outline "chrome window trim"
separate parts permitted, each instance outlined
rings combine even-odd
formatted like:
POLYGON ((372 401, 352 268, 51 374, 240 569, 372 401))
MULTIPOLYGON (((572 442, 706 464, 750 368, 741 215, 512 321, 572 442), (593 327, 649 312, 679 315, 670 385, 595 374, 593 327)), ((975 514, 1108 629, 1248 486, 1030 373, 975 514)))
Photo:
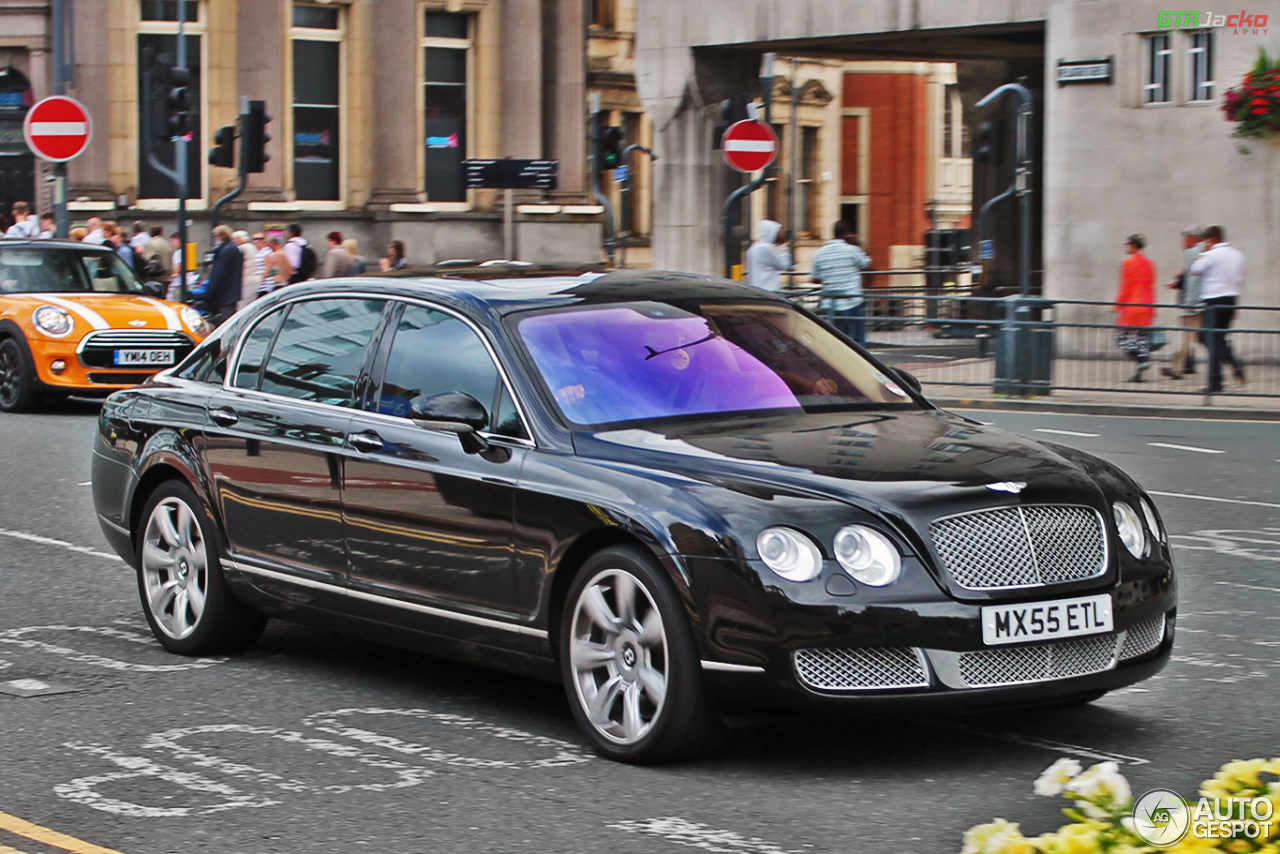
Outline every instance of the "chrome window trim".
POLYGON ((222 558, 224 562, 238 571, 296 585, 333 592, 375 603, 480 626, 512 632, 520 635, 544 639, 548 638, 548 631, 494 619, 396 599, 310 579, 260 567, 245 561, 222 558))
MULTIPOLYGON (((446 314, 464 323, 481 341, 498 371, 499 376, 516 409, 522 425, 530 437, 534 436, 529 418, 504 365, 481 328, 464 315, 452 309, 422 298, 357 291, 351 292, 344 291, 321 294, 311 294, 284 301, 272 307, 244 329, 237 340, 235 350, 230 357, 222 386, 222 390, 264 396, 270 399, 289 401, 311 407, 323 407, 325 411, 337 410, 388 420, 401 426, 416 425, 412 420, 376 412, 336 406, 267 392, 257 389, 245 389, 232 385, 238 371, 244 343, 253 330, 269 316, 297 303, 321 299, 374 299, 392 302, 411 303, 446 314)), ((523 447, 538 448, 536 438, 526 439, 495 434, 488 431, 477 431, 484 439, 510 443, 523 447)), ((431 431, 441 433, 449 431, 431 431)))

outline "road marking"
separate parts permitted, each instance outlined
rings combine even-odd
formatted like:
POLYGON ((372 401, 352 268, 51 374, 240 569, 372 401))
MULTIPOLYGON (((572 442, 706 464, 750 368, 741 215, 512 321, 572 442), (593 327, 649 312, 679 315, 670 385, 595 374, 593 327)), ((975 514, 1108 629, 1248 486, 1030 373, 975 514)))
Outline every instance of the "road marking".
POLYGON ((11 847, 3 845, 0 845, 0 854, 27 854, 27 853, 11 847))
POLYGON ((623 821, 608 825, 609 829, 657 836, 670 843, 720 854, 741 854, 748 851, 754 854, 798 854, 756 837, 744 837, 732 831, 716 829, 704 824, 693 822, 677 817, 659 817, 641 821, 623 821))
POLYGON ((1032 432, 1076 437, 1091 438, 1099 437, 1102 434, 1046 428, 1034 428, 1032 432))
POLYGON ((113 560, 120 560, 119 556, 112 553, 107 553, 61 540, 23 532, 4 529, 0 529, 0 535, 44 545, 52 545, 76 552, 113 560))
POLYGON ((1257 530, 1244 530, 1232 529, 1196 531, 1189 534, 1170 534, 1170 542, 1182 549, 1210 551, 1221 554, 1255 560, 1280 561, 1280 528, 1268 528, 1257 530))
POLYGON ((0 811, 0 829, 45 845, 78 854, 121 854, 121 852, 96 845, 32 823, 0 811))
POLYGON ((92 665, 112 670, 148 673, 164 673, 206 668, 227 662, 227 657, 216 657, 187 660, 180 663, 161 665, 137 664, 94 653, 83 652, 69 647, 28 638, 27 635, 39 632, 86 633, 153 647, 153 638, 149 635, 106 627, 50 625, 24 627, 0 632, 0 642, 26 649, 32 649, 60 656, 79 663, 92 665))
POLYGON ((1191 494, 1177 493, 1148 490, 1149 494, 1164 497, 1181 498, 1221 503, 1230 503, 1251 506, 1256 506, 1280 509, 1280 504, 1247 500, 1232 499, 1191 494))
POLYGON ((1167 443, 1153 442, 1149 442, 1148 446, 1177 450, 1207 454, 1221 454, 1226 451, 1167 443))
POLYGON ((1149 764, 1150 760, 1066 743, 1034 738, 1014 733, 995 733, 960 725, 951 725, 946 727, 989 739, 1039 748, 1046 750, 1105 761, 1110 761, 1135 766, 1149 764))
MULTIPOLYGON (((1217 581, 1215 584, 1219 585, 1230 586, 1253 590, 1280 593, 1280 588, 1270 587, 1233 582, 1217 581)), ((1259 645, 1264 645, 1260 643, 1259 645)))

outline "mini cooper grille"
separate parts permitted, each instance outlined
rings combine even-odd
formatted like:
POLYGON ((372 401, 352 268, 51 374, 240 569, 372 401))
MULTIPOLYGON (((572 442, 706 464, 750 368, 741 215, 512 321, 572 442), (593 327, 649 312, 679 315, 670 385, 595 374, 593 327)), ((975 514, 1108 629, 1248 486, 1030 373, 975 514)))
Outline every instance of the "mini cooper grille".
POLYGON ((1165 616, 1163 615, 1147 620, 1130 627, 1127 631, 1119 656, 1120 660, 1125 660, 1140 657, 1157 649, 1163 641, 1165 625, 1165 616))
POLYGON ((181 332, 161 330, 114 330, 92 333, 85 338, 79 349, 80 361, 88 368, 114 368, 114 351, 121 348, 134 349, 152 349, 175 350, 175 362, 184 358, 194 347, 193 339, 181 332))
POLYGON ((965 685, 971 688, 1012 685, 1067 678, 1105 671, 1114 667, 1118 635, 1109 634, 1052 643, 1021 647, 990 649, 960 654, 958 663, 960 675, 965 685))
POLYGON ((927 687, 930 683, 920 652, 913 648, 865 648, 861 649, 805 649, 794 652, 795 669, 801 681, 810 688, 827 691, 927 687))
POLYGON ((930 530, 935 547, 949 573, 961 587, 974 590, 1032 587, 1081 580, 1100 575, 1106 569, 1106 542, 1101 517, 1095 510, 1086 507, 1054 505, 1031 505, 975 512, 941 519, 932 523, 930 530))

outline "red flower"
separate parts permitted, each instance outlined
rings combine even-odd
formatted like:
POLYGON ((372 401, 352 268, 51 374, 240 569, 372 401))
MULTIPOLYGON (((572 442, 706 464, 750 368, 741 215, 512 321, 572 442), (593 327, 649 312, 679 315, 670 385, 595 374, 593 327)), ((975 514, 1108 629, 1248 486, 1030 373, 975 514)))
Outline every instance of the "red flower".
POLYGON ((1255 106, 1264 106, 1267 104, 1267 100, 1259 97, 1254 97, 1249 103, 1255 106))
POLYGON ((1254 107, 1251 111, 1254 115, 1259 115, 1267 113, 1269 111, 1264 107, 1254 107))

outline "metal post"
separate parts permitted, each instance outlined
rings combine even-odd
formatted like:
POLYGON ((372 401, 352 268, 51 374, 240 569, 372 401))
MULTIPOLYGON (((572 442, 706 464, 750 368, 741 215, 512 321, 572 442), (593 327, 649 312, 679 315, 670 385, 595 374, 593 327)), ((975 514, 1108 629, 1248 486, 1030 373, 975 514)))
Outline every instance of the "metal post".
POLYGON ((790 60, 791 87, 790 114, 791 135, 789 176, 787 192, 788 209, 789 250, 794 266, 796 251, 796 217, 797 213, 796 202, 796 195, 801 133, 798 119, 799 97, 798 74, 799 59, 793 56, 790 60))
POLYGON ((622 227, 620 231, 619 252, 619 258, 620 266, 626 268, 626 239, 631 236, 632 223, 631 216, 630 196, 635 175, 635 171, 632 161, 632 154, 638 150, 648 155, 651 161, 655 161, 659 158, 648 148, 637 143, 633 143, 625 148, 623 152, 623 162, 627 168, 621 190, 621 212, 620 220, 622 227))
POLYGON ((1002 85, 977 102, 975 107, 982 109, 1008 92, 1017 96, 1015 145, 1017 165, 1014 184, 1010 189, 987 202, 980 211, 979 228, 979 238, 984 238, 985 215, 991 205, 1014 194, 1019 197, 1020 213, 1020 254, 1018 268, 1019 295, 1025 297, 1030 295, 1031 218, 1032 214, 1031 204, 1033 165, 1030 142, 1031 120, 1034 113, 1034 97, 1025 84, 1027 78, 1020 78, 1019 82, 1002 85))
MULTIPOLYGON (((175 160, 176 186, 178 194, 177 206, 178 230, 181 246, 180 260, 181 266, 181 274, 179 282, 179 299, 184 302, 188 299, 187 287, 188 269, 186 199, 188 192, 188 149, 186 137, 175 137, 175 160)), ((177 68, 186 69, 187 55, 185 37, 185 2, 178 1, 177 68)))
MULTIPOLYGON (((71 80, 71 45, 69 31, 73 13, 70 0, 53 0, 51 13, 52 17, 52 40, 54 69, 53 94, 64 95, 71 80)), ((67 196, 66 163, 61 161, 52 166, 53 184, 52 203, 55 220, 55 237, 66 238, 69 233, 69 218, 66 204, 67 196)))
MULTIPOLYGON (((739 200, 760 188, 774 168, 770 166, 762 170, 759 177, 733 191, 726 200, 722 215, 725 262, 724 276, 732 277, 737 253, 733 244, 733 218, 739 200)), ((760 79, 763 103, 764 124, 770 124, 772 115, 771 109, 774 78, 773 67, 776 57, 774 53, 770 52, 763 55, 760 73, 760 79)))
POLYGON ((249 111, 249 100, 247 96, 242 96, 240 104, 240 115, 238 121, 239 126, 237 136, 241 140, 238 164, 239 181, 237 187, 220 198, 212 208, 210 230, 216 229, 220 223, 221 211, 224 205, 242 194, 247 185, 248 175, 248 159, 244 150, 243 135, 249 111))
POLYGON ((504 190, 504 260, 516 260, 514 248, 514 212, 513 189, 509 187, 504 190))
POLYGON ((590 97, 591 125, 591 185, 595 199, 605 209, 606 223, 605 247, 609 266, 614 266, 615 252, 614 211, 611 201, 601 188, 599 180, 600 165, 597 161, 597 152, 601 129, 600 114, 601 101, 599 93, 593 93, 590 97))

